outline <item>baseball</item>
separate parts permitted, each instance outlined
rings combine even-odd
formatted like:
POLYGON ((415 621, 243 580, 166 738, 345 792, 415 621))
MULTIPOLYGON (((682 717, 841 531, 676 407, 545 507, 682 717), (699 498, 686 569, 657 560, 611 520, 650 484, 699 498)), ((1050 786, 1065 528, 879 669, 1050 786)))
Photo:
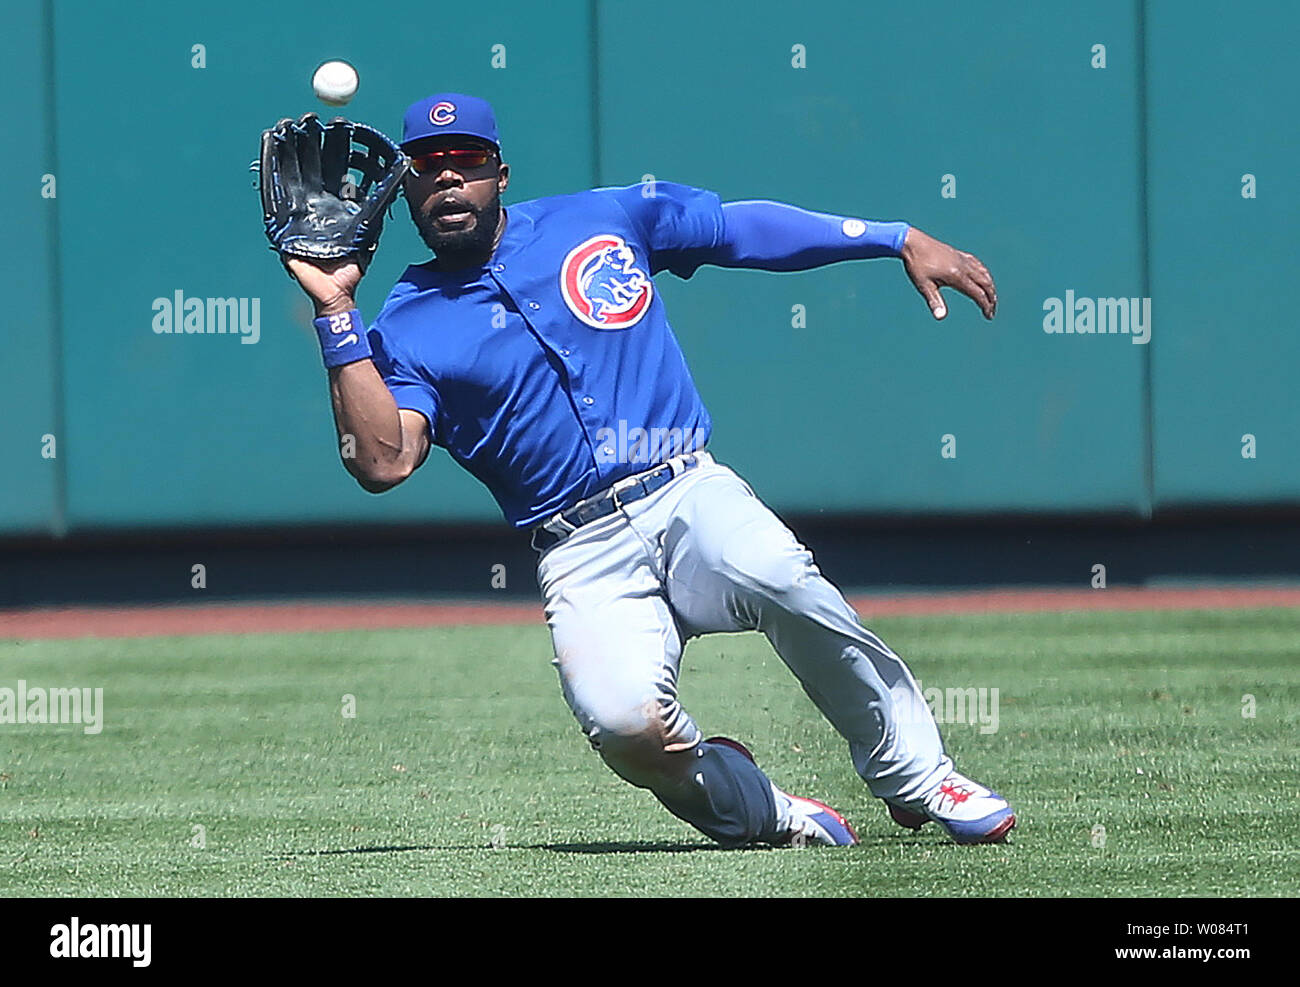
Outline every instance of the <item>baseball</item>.
POLYGON ((314 72, 312 86, 316 96, 323 102, 332 106, 342 106, 348 103, 356 93, 359 85, 359 77, 357 71, 346 61, 333 60, 325 62, 314 72))

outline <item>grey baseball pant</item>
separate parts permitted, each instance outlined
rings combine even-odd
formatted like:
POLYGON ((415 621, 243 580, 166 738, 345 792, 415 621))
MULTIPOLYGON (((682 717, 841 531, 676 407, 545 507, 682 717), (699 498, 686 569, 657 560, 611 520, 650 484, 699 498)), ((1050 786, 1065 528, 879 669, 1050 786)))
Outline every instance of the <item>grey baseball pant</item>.
POLYGON ((690 638, 712 632, 761 631, 829 722, 847 740, 853 765, 875 796, 911 801, 933 792, 951 768, 937 728, 907 666, 881 639, 863 627, 842 594, 821 575, 810 553, 738 475, 701 452, 702 461, 655 492, 579 529, 539 556, 538 575, 564 696, 586 735, 610 768, 634 785, 649 789, 672 813, 726 846, 776 837, 781 831, 767 778, 754 764, 717 745, 702 744, 703 733, 678 700, 678 677, 683 645, 690 638))

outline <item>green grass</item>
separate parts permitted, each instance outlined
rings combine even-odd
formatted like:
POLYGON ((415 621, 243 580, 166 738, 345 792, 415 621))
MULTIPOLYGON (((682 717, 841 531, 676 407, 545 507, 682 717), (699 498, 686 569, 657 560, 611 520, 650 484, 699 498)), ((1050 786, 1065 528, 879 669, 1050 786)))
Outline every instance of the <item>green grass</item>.
POLYGON ((377 895, 1077 896, 1294 895, 1300 892, 1300 787, 1294 767, 1300 723, 1300 610, 1144 614, 1096 613, 879 620, 873 624, 928 685, 999 688, 1000 722, 996 734, 950 724, 944 734, 960 768, 1012 798, 1021 822, 1007 846, 956 847, 931 825, 914 835, 893 825, 852 772, 844 745, 815 710, 761 636, 720 635, 692 642, 683 661, 683 699, 706 731, 744 738, 779 785, 832 803, 854 822, 863 841, 859 848, 721 851, 608 771, 588 748, 559 694, 544 626, 158 639, 0 642, 0 686, 102 686, 106 725, 97 737, 74 726, 0 725, 0 895, 154 896, 377 895), (355 719, 340 715, 345 692, 358 699, 355 719), (1242 717, 1244 694, 1256 696, 1257 716, 1242 717), (205 848, 194 847, 195 825, 204 827, 205 848))

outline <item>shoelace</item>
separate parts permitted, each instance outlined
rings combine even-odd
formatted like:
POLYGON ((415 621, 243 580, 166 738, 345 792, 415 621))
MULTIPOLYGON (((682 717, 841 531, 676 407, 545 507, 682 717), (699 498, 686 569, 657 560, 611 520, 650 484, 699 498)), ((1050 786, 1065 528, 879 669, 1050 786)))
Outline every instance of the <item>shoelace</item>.
POLYGON ((951 802, 954 807, 965 802, 976 793, 974 788, 969 785, 954 781, 956 776, 949 776, 941 785, 939 791, 938 808, 942 808, 945 799, 951 802))

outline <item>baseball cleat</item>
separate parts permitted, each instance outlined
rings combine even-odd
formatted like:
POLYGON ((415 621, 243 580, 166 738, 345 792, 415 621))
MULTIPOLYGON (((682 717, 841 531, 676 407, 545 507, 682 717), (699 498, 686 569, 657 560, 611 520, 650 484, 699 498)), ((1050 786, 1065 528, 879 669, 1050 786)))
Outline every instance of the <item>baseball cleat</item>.
POLYGON ((815 843, 828 846, 851 846, 860 843, 857 835, 846 819, 829 806, 812 799, 789 795, 773 785, 773 794, 781 808, 784 799, 785 814, 792 820, 791 830, 780 845, 815 843))
MULTIPOLYGON (((816 800, 791 795, 771 784, 780 817, 791 819, 791 827, 782 838, 772 841, 774 845, 806 845, 812 843, 830 846, 844 846, 857 845, 859 840, 854 830, 844 817, 830 807, 816 800)), ((756 763, 752 753, 740 742, 724 737, 712 737, 705 742, 728 746, 739 752, 749 760, 756 763)))
POLYGON ((930 820, 937 821, 957 844, 997 843, 1003 841, 1016 824, 1014 812, 1002 796, 953 771, 944 780, 936 791, 922 802, 903 805, 887 802, 891 818, 899 825, 916 830, 930 820))
POLYGON ((929 819, 925 814, 911 811, 893 803, 886 803, 890 817, 899 825, 914 830, 920 829, 929 819))

